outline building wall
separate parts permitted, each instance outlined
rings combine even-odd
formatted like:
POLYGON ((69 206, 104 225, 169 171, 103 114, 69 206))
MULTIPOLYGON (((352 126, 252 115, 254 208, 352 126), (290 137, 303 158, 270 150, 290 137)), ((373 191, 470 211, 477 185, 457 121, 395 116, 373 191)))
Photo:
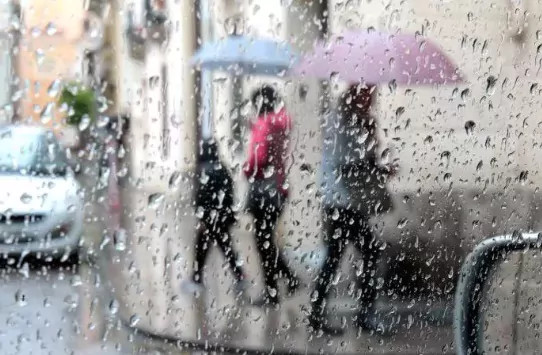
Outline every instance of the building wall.
POLYGON ((49 89, 55 81, 73 80, 80 75, 82 68, 82 47, 78 45, 83 33, 83 20, 85 15, 84 2, 80 0, 71 0, 21 2, 23 25, 26 30, 21 34, 16 73, 21 80, 20 89, 16 94, 19 118, 25 122, 38 124, 46 126, 56 131, 66 145, 75 145, 77 141, 77 133, 73 127, 67 127, 64 122, 65 112, 61 112, 57 104, 59 92, 49 89), (47 33, 48 26, 51 31, 47 33))

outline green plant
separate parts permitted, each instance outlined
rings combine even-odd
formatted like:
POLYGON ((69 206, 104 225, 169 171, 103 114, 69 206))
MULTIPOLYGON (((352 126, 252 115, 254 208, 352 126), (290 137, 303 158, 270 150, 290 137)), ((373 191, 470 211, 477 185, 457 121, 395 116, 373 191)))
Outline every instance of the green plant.
POLYGON ((93 90, 77 83, 68 83, 63 88, 59 100, 59 104, 66 104, 68 108, 67 123, 71 125, 78 125, 86 115, 90 119, 91 123, 95 120, 96 106, 95 102, 96 98, 93 90))

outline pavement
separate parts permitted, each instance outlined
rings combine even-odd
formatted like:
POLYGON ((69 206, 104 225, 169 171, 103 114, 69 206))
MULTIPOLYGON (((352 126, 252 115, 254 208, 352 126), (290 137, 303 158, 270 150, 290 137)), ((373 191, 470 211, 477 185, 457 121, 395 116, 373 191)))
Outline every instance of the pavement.
POLYGON ((351 323, 357 307, 353 295, 353 266, 357 257, 351 249, 344 258, 340 275, 335 282, 329 317, 336 324, 345 324, 346 336, 334 338, 308 333, 306 322, 311 286, 325 254, 319 243, 291 243, 292 238, 277 238, 278 242, 292 268, 302 281, 303 287, 294 297, 284 299, 279 310, 253 308, 246 299, 259 297, 263 289, 261 272, 252 234, 250 217, 241 213, 232 234, 251 286, 242 297, 232 291, 233 279, 218 249, 213 248, 204 276, 205 292, 199 297, 183 292, 180 283, 188 278, 192 264, 192 252, 196 219, 191 205, 189 187, 178 186, 165 193, 125 184, 115 192, 86 176, 85 181, 87 202, 83 260, 91 260, 88 274, 89 282, 84 295, 99 294, 100 302, 88 300, 87 321, 95 325, 92 339, 76 351, 124 353, 131 352, 144 354, 161 353, 173 354, 199 352, 208 353, 240 353, 316 354, 327 353, 352 354, 452 354, 451 304, 425 299, 401 300, 380 296, 376 318, 386 330, 386 335, 359 332, 351 323), (120 193, 122 203, 120 208, 110 207, 108 196, 120 193), (102 305, 100 313, 89 311, 97 302, 102 305))
MULTIPOLYGON (((329 317, 338 324, 345 324, 347 331, 344 337, 332 338, 308 333, 306 323, 311 285, 317 271, 320 249, 310 246, 303 251, 291 246, 285 255, 305 286, 293 298, 285 298, 279 310, 253 308, 246 299, 258 297, 262 291, 262 279, 251 231, 250 218, 243 214, 233 232, 236 247, 239 252, 251 286, 243 298, 233 292, 233 280, 218 249, 214 248, 207 264, 204 280, 206 289, 203 295, 196 297, 181 290, 181 283, 188 278, 192 263, 192 248, 195 226, 195 218, 190 206, 177 195, 161 195, 141 189, 124 188, 121 224, 126 230, 127 239, 118 244, 112 238, 107 242, 95 242, 98 271, 108 283, 108 289, 118 301, 119 308, 118 317, 127 328, 135 331, 134 336, 143 348, 172 354, 190 351, 199 351, 221 353, 252 353, 305 354, 328 353, 351 354, 440 354, 453 353, 451 318, 451 305, 433 300, 392 300, 381 296, 377 318, 387 331, 385 336, 360 332, 351 324, 356 311, 356 304, 352 296, 352 269, 353 251, 344 259, 341 277, 337 279, 329 317)), ((102 221, 116 219, 103 208, 96 208, 96 215, 102 214, 102 221)))

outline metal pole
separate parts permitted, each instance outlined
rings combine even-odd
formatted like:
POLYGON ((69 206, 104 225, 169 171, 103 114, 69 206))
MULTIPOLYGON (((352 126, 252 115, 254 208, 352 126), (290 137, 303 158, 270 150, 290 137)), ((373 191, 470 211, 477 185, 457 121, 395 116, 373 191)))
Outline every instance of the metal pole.
MULTIPOLYGON (((205 70, 201 71, 200 92, 201 114, 201 139, 208 139, 212 137, 213 133, 213 84, 212 72, 205 70)), ((201 42, 202 44, 213 40, 213 31, 212 10, 213 0, 199 0, 198 7, 199 5, 200 21, 200 26, 201 42)))

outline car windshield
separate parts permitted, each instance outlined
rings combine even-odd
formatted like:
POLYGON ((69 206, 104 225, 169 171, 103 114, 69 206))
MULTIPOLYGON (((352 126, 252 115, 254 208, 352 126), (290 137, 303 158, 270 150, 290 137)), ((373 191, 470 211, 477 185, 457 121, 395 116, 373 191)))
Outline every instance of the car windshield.
POLYGON ((0 174, 13 173, 35 175, 50 175, 63 176, 66 171, 66 160, 60 146, 52 133, 37 132, 23 129, 9 129, 0 132, 0 174))

